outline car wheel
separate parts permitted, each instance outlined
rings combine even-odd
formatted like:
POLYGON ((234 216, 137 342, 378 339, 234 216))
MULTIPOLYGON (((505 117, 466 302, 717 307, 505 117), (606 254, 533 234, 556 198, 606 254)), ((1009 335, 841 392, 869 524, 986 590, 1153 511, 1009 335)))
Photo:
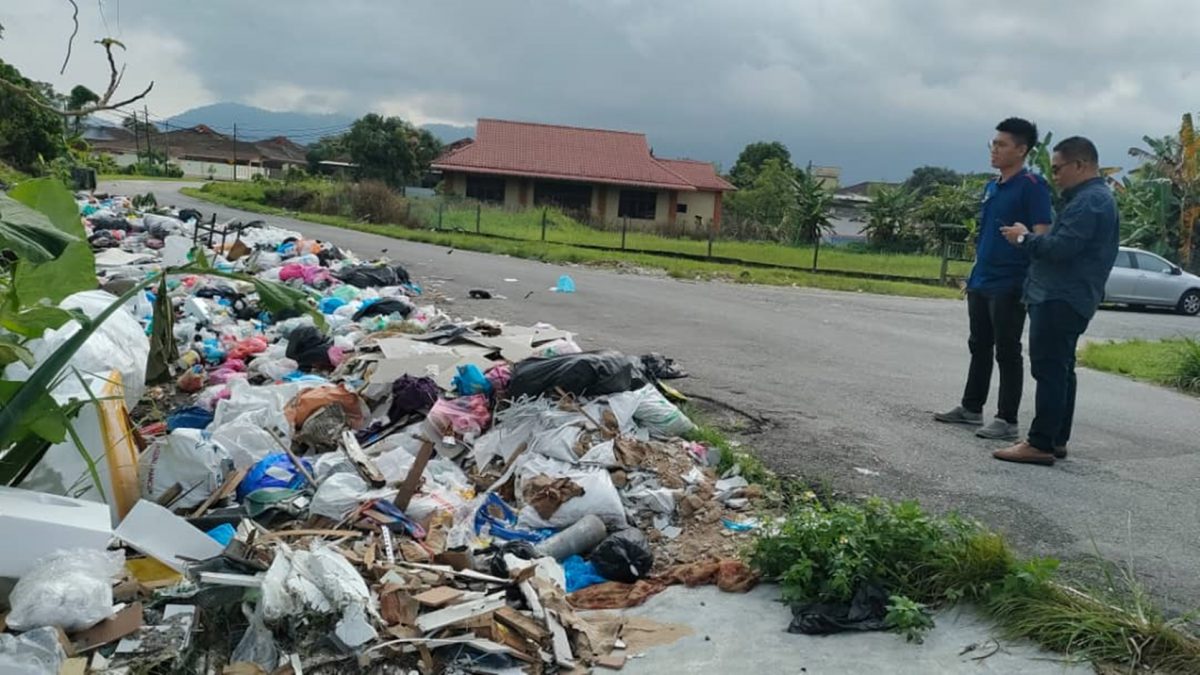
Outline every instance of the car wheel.
POLYGON ((1192 316, 1200 315, 1200 290, 1193 289, 1186 292, 1180 300, 1177 306, 1177 311, 1182 314, 1192 316))

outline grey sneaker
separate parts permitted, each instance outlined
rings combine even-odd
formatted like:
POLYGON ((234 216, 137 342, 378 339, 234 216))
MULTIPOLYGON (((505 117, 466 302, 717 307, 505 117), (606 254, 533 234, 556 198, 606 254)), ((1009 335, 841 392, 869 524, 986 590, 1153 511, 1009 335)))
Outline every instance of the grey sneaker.
POLYGON ((958 406, 948 412, 938 413, 934 413, 934 419, 939 422, 955 424, 960 424, 978 426, 983 423, 983 417, 981 413, 968 411, 961 406, 958 406))
POLYGON ((990 423, 980 428, 976 431, 976 435, 982 438, 998 440, 1017 440, 1019 433, 1018 425, 1007 421, 1001 418, 994 418, 990 423))

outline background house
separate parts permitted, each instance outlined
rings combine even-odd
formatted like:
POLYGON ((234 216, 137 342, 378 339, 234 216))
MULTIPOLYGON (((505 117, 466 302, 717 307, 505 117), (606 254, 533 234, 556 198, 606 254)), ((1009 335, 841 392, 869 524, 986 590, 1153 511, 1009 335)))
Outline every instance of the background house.
POLYGON ((582 214, 601 223, 615 224, 626 218, 633 224, 661 223, 672 224, 682 220, 689 224, 719 225, 723 193, 735 188, 717 175, 712 163, 655 158, 643 134, 627 132, 487 119, 478 120, 475 139, 457 143, 432 164, 432 169, 441 173, 445 192, 513 208, 551 205, 582 214))
MULTIPOLYGON (((237 180, 246 180, 258 175, 273 178, 281 177, 289 167, 303 168, 307 166, 306 148, 282 136, 275 137, 255 142, 240 140, 235 141, 232 136, 220 133, 205 125, 169 131, 149 130, 149 146, 158 157, 166 156, 169 162, 180 167, 186 176, 231 180, 235 177, 234 166, 237 180)), ((147 150, 147 138, 145 132, 139 137, 124 127, 90 127, 84 136, 94 152, 110 154, 118 166, 127 167, 137 162, 139 151, 143 153, 147 150)))

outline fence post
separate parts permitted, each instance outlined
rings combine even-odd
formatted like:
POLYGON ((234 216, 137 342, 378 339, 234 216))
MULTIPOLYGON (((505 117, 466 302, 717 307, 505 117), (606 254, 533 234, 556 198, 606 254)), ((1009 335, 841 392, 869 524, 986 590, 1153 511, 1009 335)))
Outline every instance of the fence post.
POLYGON ((441 231, 443 222, 443 216, 444 202, 439 201, 438 207, 438 211, 437 230, 441 231))
POLYGON ((621 246, 621 250, 624 251, 626 248, 626 239, 628 223, 628 216, 622 218, 621 246))
POLYGON ((818 260, 821 243, 821 232, 817 230, 814 243, 814 251, 812 265, 812 272, 816 272, 818 268, 818 260))
POLYGON ((708 230, 707 256, 710 260, 713 254, 714 232, 714 227, 712 222, 710 219, 708 230))
POLYGON ((947 230, 939 225, 941 244, 941 255, 942 259, 939 276, 939 284, 945 285, 947 278, 948 271, 949 253, 950 244, 947 234, 947 230))
POLYGON ((481 202, 477 203, 476 226, 476 233, 479 234, 481 233, 481 202))
POLYGON ((547 207, 544 207, 543 209, 541 225, 541 241, 544 242, 546 241, 547 217, 547 207))

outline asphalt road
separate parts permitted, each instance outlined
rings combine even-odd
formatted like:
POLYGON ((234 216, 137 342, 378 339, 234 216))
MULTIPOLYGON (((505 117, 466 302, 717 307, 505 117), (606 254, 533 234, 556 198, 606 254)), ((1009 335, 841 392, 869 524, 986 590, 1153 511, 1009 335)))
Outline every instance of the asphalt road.
MULTIPOLYGON (((718 400, 766 419, 760 430, 747 439, 774 470, 824 479, 843 492, 918 499, 934 509, 962 511, 1008 533, 1024 552, 1082 561, 1097 551, 1107 559, 1130 562, 1141 578, 1175 608, 1200 606, 1200 400, 1165 389, 1090 370, 1080 370, 1077 420, 1069 459, 1049 468, 1005 464, 988 455, 999 444, 974 438, 969 430, 934 423, 930 412, 956 404, 965 378, 967 325, 965 303, 800 289, 672 280, 652 275, 559 266, 406 242, 283 218, 265 217, 268 222, 339 244, 367 257, 385 252, 431 288, 456 299, 448 311, 463 317, 479 316, 526 323, 543 321, 578 333, 584 348, 610 347, 635 354, 658 350, 678 360, 693 376, 682 382, 684 391, 718 400), (571 273, 579 290, 574 295, 547 292, 561 273, 571 273), (487 288, 508 298, 483 301, 466 299, 471 288, 487 288)), ((1200 334, 1200 319, 1167 314, 1101 310, 1086 334, 1089 339, 1157 338, 1200 334)), ((264 218, 172 194, 172 183, 130 183, 105 186, 125 193, 155 191, 160 203, 194 207, 222 218, 264 218)), ((1028 424, 1035 387, 1027 382, 1022 423, 1028 424)))

